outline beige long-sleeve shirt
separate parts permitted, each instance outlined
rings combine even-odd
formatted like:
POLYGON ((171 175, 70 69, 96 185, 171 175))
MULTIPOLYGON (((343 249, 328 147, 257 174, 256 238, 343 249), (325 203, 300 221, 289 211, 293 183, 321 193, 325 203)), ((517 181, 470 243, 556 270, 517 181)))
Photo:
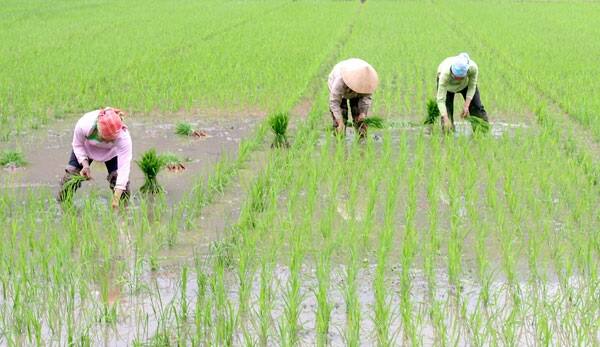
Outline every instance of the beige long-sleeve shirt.
POLYGON ((474 95, 476 90, 478 79, 478 65, 472 60, 470 60, 468 72, 466 77, 460 80, 454 79, 450 70, 454 57, 448 57, 438 67, 437 74, 438 78, 437 101, 438 106, 441 115, 447 115, 447 109, 445 104, 447 91, 448 92, 456 93, 468 87, 466 97, 471 99, 474 95))
POLYGON ((343 98, 348 99, 359 98, 358 106, 360 114, 367 115, 372 103, 371 94, 359 94, 350 89, 344 82, 342 78, 341 68, 346 61, 342 61, 335 65, 328 78, 328 85, 330 94, 329 97, 329 107, 337 121, 342 119, 342 114, 341 103, 343 98))

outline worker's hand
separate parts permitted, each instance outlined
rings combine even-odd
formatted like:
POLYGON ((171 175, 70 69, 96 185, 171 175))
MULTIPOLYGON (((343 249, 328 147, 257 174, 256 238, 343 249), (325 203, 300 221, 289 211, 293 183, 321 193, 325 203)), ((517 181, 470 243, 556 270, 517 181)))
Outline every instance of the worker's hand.
POLYGON ((462 118, 464 118, 468 117, 470 113, 469 109, 469 105, 465 104, 463 108, 462 114, 462 118))
POLYGON ((466 98, 464 105, 463 104, 462 118, 465 118, 469 116, 470 114, 469 107, 470 109, 470 104, 472 99, 470 98, 466 98))
POLYGON ((336 121, 337 123, 336 132, 338 135, 345 134, 345 127, 344 120, 342 119, 337 119, 336 121))
POLYGON ((91 172, 89 164, 87 160, 84 160, 82 163, 83 168, 81 169, 80 174, 88 179, 91 179, 91 172))
POLYGON ((121 196, 123 192, 123 190, 116 188, 115 187, 112 200, 111 207, 116 210, 119 208, 120 204, 121 196))
POLYGON ((448 116, 446 115, 442 115, 442 122, 443 130, 447 131, 451 129, 452 127, 452 125, 450 121, 448 116))

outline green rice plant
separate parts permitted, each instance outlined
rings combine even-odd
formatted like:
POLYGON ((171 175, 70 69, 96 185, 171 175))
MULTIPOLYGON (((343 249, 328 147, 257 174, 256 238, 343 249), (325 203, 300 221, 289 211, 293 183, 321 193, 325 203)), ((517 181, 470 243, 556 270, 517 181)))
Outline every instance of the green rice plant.
POLYGON ((373 319, 376 329, 377 342, 379 346, 388 346, 393 345, 390 332, 391 320, 391 310, 387 291, 385 287, 385 271, 391 243, 391 230, 389 231, 385 231, 384 237, 382 237, 377 256, 377 263, 375 275, 373 282, 373 288, 375 300, 374 315, 374 319, 373 319))
POLYGON ((140 188, 141 193, 153 194, 158 194, 164 191, 164 188, 159 184, 157 180, 157 176, 160 171, 165 165, 164 158, 157 154, 155 149, 151 149, 144 153, 140 161, 136 161, 136 162, 141 170, 144 174, 145 178, 144 184, 140 188))
POLYGON ((7 149, 2 151, 0 155, 0 166, 5 167, 16 167, 14 168, 21 167, 27 165, 27 163, 22 152, 18 150, 13 150, 7 149))
POLYGON ((376 129, 382 129, 385 127, 385 123, 383 119, 384 118, 373 116, 372 117, 368 117, 363 120, 363 123, 367 125, 368 127, 376 129))
POLYGON ((426 113, 427 111, 426 118, 423 124, 427 125, 434 124, 436 120, 440 115, 436 100, 431 98, 427 100, 426 107, 426 113))
POLYGON ((160 155, 161 160, 163 161, 164 165, 167 169, 168 170, 172 172, 177 172, 185 170, 184 161, 186 161, 173 153, 165 153, 160 155))
POLYGON ((329 302, 328 293, 331 280, 330 279, 331 263, 329 251, 328 249, 319 256, 316 268, 316 274, 318 282, 317 287, 315 290, 315 295, 317 303, 316 322, 317 337, 316 342, 317 346, 328 346, 328 336, 333 305, 329 302))
POLYGON ((192 125, 192 124, 185 122, 180 122, 176 124, 175 132, 177 135, 186 136, 190 136, 194 133, 194 129, 192 125))
POLYGON ((164 153, 160 155, 161 159, 164 163, 165 166, 182 164, 185 160, 181 158, 175 154, 171 153, 164 153))
POLYGON ((360 305, 358 293, 358 270, 359 266, 357 257, 358 257, 356 249, 350 249, 350 254, 346 269, 346 274, 344 288, 344 298, 346 309, 346 321, 345 342, 347 346, 360 346, 360 322, 361 318, 360 305))
POLYGON ((88 180, 88 178, 78 174, 76 174, 71 176, 67 182, 65 182, 62 188, 59 199, 67 203, 72 202, 73 197, 76 190, 80 187, 82 182, 88 180))
POLYGON ((268 118, 269 124, 274 135, 275 136, 271 147, 280 148, 285 148, 289 147, 289 143, 287 137, 287 132, 289 121, 289 114, 286 112, 279 112, 272 115, 268 118))
POLYGON ((259 300, 257 312, 258 320, 258 335, 261 346, 267 346, 269 341, 269 336, 271 335, 272 323, 272 318, 271 314, 273 303, 273 293, 272 282, 273 272, 272 270, 273 266, 270 261, 266 260, 261 266, 260 279, 259 300))
POLYGON ((474 116, 468 116, 467 119, 471 125, 473 130, 473 133, 482 133, 484 134, 489 132, 490 128, 490 123, 478 117, 474 116))

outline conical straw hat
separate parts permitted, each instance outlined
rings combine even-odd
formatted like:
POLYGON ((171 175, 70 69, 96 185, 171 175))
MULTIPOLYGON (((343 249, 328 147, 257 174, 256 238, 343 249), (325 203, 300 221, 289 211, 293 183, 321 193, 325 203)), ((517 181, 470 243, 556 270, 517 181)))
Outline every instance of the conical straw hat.
POLYGON ((377 87, 379 82, 378 75, 374 68, 366 62, 357 58, 347 59, 342 65, 341 70, 342 78, 345 84, 356 93, 365 94, 372 94, 377 87))

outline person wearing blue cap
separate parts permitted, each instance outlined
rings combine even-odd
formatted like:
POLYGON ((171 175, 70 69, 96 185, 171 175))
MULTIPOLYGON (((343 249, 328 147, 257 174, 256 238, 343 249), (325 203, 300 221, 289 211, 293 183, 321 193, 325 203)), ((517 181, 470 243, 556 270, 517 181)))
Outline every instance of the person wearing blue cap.
POLYGON ((481 103, 478 86, 478 65, 471 59, 467 53, 462 53, 457 56, 447 58, 439 65, 437 73, 437 103, 441 116, 442 126, 446 129, 454 130, 453 111, 454 95, 458 93, 462 94, 465 100, 463 110, 461 114, 463 118, 470 116, 477 117, 487 122, 489 121, 484 107, 481 103))

